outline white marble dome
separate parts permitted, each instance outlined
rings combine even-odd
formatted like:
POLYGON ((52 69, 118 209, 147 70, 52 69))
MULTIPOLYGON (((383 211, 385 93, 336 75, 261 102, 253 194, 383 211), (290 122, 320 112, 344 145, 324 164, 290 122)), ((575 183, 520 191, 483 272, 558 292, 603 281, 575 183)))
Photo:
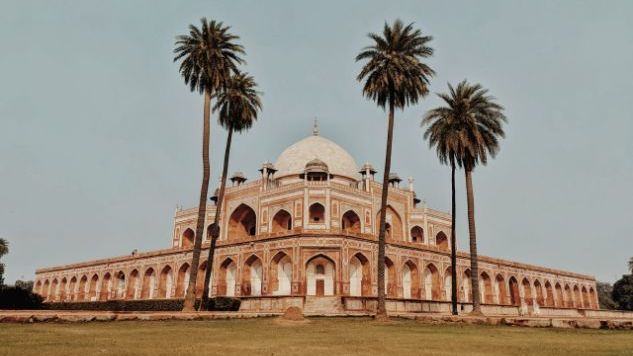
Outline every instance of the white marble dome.
POLYGON ((357 165, 353 157, 344 149, 334 142, 317 134, 305 138, 293 144, 284 150, 277 159, 274 166, 277 170, 275 177, 281 177, 303 173, 306 167, 306 164, 316 159, 324 162, 327 166, 330 174, 347 177, 355 180, 359 177, 357 165))

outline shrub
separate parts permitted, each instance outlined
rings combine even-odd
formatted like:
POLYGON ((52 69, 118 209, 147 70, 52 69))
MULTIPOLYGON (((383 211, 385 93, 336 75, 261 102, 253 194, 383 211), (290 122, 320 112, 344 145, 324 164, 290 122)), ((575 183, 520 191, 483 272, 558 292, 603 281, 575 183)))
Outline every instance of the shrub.
MULTIPOLYGON (((46 303, 43 307, 53 310, 82 310, 105 311, 178 311, 182 310, 184 303, 184 299, 154 299, 152 300, 115 300, 87 302, 60 302, 46 303)), ((209 300, 208 310, 213 311, 236 311, 240 309, 241 300, 234 298, 218 297, 209 300)), ((196 307, 199 305, 200 301, 196 301, 196 307)))
POLYGON ((13 286, 0 287, 0 309, 40 309, 43 307, 43 303, 42 297, 28 290, 13 286))

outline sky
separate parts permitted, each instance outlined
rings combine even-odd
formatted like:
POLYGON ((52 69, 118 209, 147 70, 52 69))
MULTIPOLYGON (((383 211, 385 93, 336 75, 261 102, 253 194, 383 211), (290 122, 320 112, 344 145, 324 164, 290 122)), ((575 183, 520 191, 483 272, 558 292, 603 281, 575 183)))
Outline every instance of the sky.
MULTIPOLYGON (((169 247, 175 206, 194 207, 198 199, 201 176, 200 152, 203 98, 186 87, 173 60, 174 38, 204 17, 225 22, 247 50, 245 70, 255 77, 263 94, 263 111, 251 131, 235 136, 229 171, 243 171, 248 178, 256 180, 261 162, 274 161, 284 148, 310 134, 314 118, 318 118, 321 135, 341 144, 361 164, 369 160, 379 171, 383 168, 386 132, 386 113, 362 96, 356 77, 362 65, 353 60, 361 48, 371 43, 366 35, 399 18, 433 37, 434 55, 426 62, 438 73, 431 79, 430 94, 416 105, 397 112, 392 169, 402 177, 413 177, 415 190, 430 208, 450 210, 450 169, 441 165, 422 137, 421 119, 426 111, 441 104, 435 94, 464 79, 483 84, 505 109, 509 121, 498 157, 473 172, 479 254, 593 275, 599 280, 612 282, 626 272, 626 261, 633 256, 633 112, 631 108, 633 89, 633 1, 316 1, 308 2, 286 1, 0 1, 0 236, 10 241, 10 253, 3 258, 6 280, 33 279, 36 268, 129 254, 134 248, 143 251, 169 247)), ((458 174, 457 236, 459 248, 468 248, 464 180, 461 170, 458 174)), ((212 183, 217 185, 226 133, 216 125, 212 127, 212 183)))

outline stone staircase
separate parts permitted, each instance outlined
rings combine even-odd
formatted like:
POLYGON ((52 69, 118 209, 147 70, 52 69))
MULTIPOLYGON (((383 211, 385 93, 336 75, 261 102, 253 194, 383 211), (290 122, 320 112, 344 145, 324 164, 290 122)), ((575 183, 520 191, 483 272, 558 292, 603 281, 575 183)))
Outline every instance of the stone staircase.
POLYGON ((345 312, 342 304, 340 296, 306 296, 304 305, 303 310, 304 315, 308 316, 323 315, 331 315, 342 314, 345 312))

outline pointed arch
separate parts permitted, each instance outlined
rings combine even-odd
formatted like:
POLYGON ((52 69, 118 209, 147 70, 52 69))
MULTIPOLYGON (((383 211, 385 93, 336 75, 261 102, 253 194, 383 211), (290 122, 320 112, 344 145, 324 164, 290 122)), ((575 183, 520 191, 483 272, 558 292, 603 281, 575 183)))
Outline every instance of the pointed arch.
POLYGON ((136 268, 130 272, 129 281, 127 285, 126 298, 127 299, 135 300, 140 298, 141 285, 141 281, 139 272, 136 268))
POLYGON ((573 307, 578 308, 582 308, 582 299, 579 287, 577 286, 579 285, 574 285, 573 290, 573 307))
POLYGON ((191 228, 187 228, 183 233, 181 237, 181 248, 186 249, 192 248, 194 244, 195 237, 195 233, 194 232, 191 228))
POLYGON ((176 298, 182 298, 186 295, 186 290, 188 287, 190 276, 190 267, 189 263, 183 263, 178 270, 177 283, 175 295, 176 298))
POLYGON ((517 279, 513 276, 511 276, 508 282, 509 283, 509 287, 510 301, 511 305, 516 305, 516 306, 520 305, 521 301, 519 287, 517 279))
POLYGON ((566 306, 565 303, 565 298, 561 284, 557 282, 555 285, 556 299, 555 307, 563 308, 566 306))
POLYGON ((292 295, 292 260, 284 251, 278 251, 271 260, 269 275, 271 276, 269 281, 270 287, 269 289, 273 295, 292 295))
POLYGON ((59 289, 59 300, 63 302, 67 300, 67 287, 68 281, 66 277, 63 277, 60 282, 59 289))
POLYGON ((82 301, 87 300, 89 299, 88 294, 88 287, 89 289, 88 279, 87 275, 83 275, 80 280, 79 283, 78 291, 77 296, 77 301, 82 301))
POLYGON ((98 297, 98 300, 103 301, 110 299, 111 292, 112 286, 112 280, 111 275, 108 271, 103 275, 100 290, 98 297))
POLYGON ((407 260, 402 267, 402 280, 403 298, 408 299, 420 299, 420 281, 419 274, 417 265, 411 260, 407 260))
POLYGON ((554 292, 551 284, 547 279, 545 282, 545 293, 546 297, 545 301, 545 305, 549 307, 554 307, 555 305, 555 301, 554 292))
POLYGON ((439 272, 437 268, 433 263, 429 263, 425 268, 423 276, 424 280, 425 298, 427 300, 440 300, 441 289, 440 282, 439 272))
POLYGON ((371 295, 371 274, 369 261, 365 255, 360 252, 358 252, 351 257, 349 264, 349 272, 350 294, 352 296, 367 296, 371 295))
POLYGON ((312 203, 309 208, 309 222, 313 224, 320 224, 325 223, 325 208, 321 203, 318 202, 312 203))
POLYGON ((141 291, 141 299, 152 299, 156 298, 156 273, 152 267, 148 267, 143 276, 142 286, 141 291))
POLYGON ((54 278, 52 282, 51 282, 49 294, 48 299, 51 301, 56 301, 58 300, 59 292, 59 283, 57 279, 58 278, 54 278))
POLYGON ((353 210, 349 210, 344 213, 341 219, 341 227, 344 231, 352 233, 361 233, 361 221, 359 215, 353 210))
POLYGON ((118 271, 115 276, 116 280, 116 298, 119 299, 124 299, 126 295, 126 277, 124 272, 122 271, 118 271))
POLYGON ((452 289, 452 267, 448 266, 444 272, 444 281, 443 288, 444 292, 443 297, 444 295, 444 300, 449 301, 451 301, 452 289))
MULTIPOLYGON (((195 292, 196 294, 196 298, 201 298, 204 291, 204 281, 206 273, 207 264, 206 260, 199 264, 198 269, 197 275, 195 292)), ((209 280, 211 286, 211 279, 210 281, 209 280)))
POLYGON ((590 304, 588 292, 585 286, 582 286, 581 292, 582 294, 582 302, 583 308, 588 309, 591 307, 590 304))
POLYGON ((598 309, 597 298, 596 300, 596 295, 595 291, 593 287, 590 287, 589 289, 590 307, 590 308, 594 309, 598 309))
POLYGON ((415 243, 424 243, 424 231, 422 227, 416 225, 411 228, 411 233, 410 231, 411 237, 411 241, 415 243))
POLYGON ((235 296, 236 285, 237 279, 237 266, 235 262, 230 258, 226 258, 221 264, 219 269, 217 285, 218 295, 235 296))
POLYGON ((448 251, 449 249, 448 239, 446 235, 443 231, 441 231, 436 234, 435 243, 436 247, 440 248, 439 249, 444 251, 448 251))
POLYGON ((524 277, 521 284, 522 285, 523 297, 523 301, 528 305, 532 305, 532 298, 533 300, 532 294, 532 290, 531 285, 527 277, 524 277))
POLYGON ((173 271, 171 266, 167 265, 163 267, 160 273, 157 297, 160 298, 170 299, 172 297, 173 283, 173 271))
POLYGON ((317 254, 306 261, 306 274, 305 278, 306 294, 312 296, 331 296, 336 294, 336 264, 331 258, 323 254, 317 254))
POLYGON ((568 284, 565 284, 564 290, 565 300, 565 306, 569 308, 573 308, 574 307, 572 290, 568 284))
POLYGON ((255 255, 251 255, 246 261, 242 269, 242 295, 247 296, 258 296, 262 294, 263 278, 263 265, 261 259, 255 255))
POLYGON ((78 277, 74 276, 70 279, 68 286, 68 293, 67 300, 70 301, 76 301, 78 297, 77 296, 77 278, 78 277))
POLYGON ((504 278, 501 274, 497 274, 496 278, 495 279, 495 286, 496 302, 499 304, 507 304, 507 292, 504 278))
POLYGON ((42 289, 40 294, 43 299, 46 300, 47 300, 48 296, 49 296, 50 284, 49 280, 47 278, 43 284, 42 289))
POLYGON ((99 278, 98 274, 94 274, 91 279, 89 285, 88 295, 88 299, 86 300, 92 301, 96 301, 98 298, 99 286, 98 281, 99 283, 99 278))
POLYGON ((389 257, 385 257, 385 293, 386 297, 391 298, 397 298, 397 279, 396 268, 393 262, 389 257))
POLYGON ((544 297, 543 288, 539 280, 535 278, 534 285, 535 295, 535 299, 536 303, 540 306, 544 306, 544 297))
POLYGON ((257 220, 255 211, 249 206, 243 203, 242 203, 231 213, 228 224, 228 239, 241 239, 256 235, 256 226, 257 220))
POLYGON ((288 211, 284 209, 280 209, 280 210, 276 212, 271 222, 271 233, 281 233, 289 231, 292 229, 292 219, 291 215, 288 211))
POLYGON ((494 297, 493 290, 492 281, 488 273, 484 271, 480 274, 479 285, 480 286, 481 302, 487 304, 494 304, 494 297))
MULTIPOLYGON (((403 239, 402 233, 403 227, 402 220, 400 216, 396 211, 391 205, 387 205, 386 212, 386 221, 385 239, 389 241, 402 241, 403 239)), ((380 217, 381 211, 379 210, 375 220, 376 224, 376 234, 380 233, 379 232, 380 226, 380 217)))
POLYGON ((465 269, 462 275, 461 281, 462 299, 463 302, 472 302, 472 284, 471 273, 470 269, 465 269))

